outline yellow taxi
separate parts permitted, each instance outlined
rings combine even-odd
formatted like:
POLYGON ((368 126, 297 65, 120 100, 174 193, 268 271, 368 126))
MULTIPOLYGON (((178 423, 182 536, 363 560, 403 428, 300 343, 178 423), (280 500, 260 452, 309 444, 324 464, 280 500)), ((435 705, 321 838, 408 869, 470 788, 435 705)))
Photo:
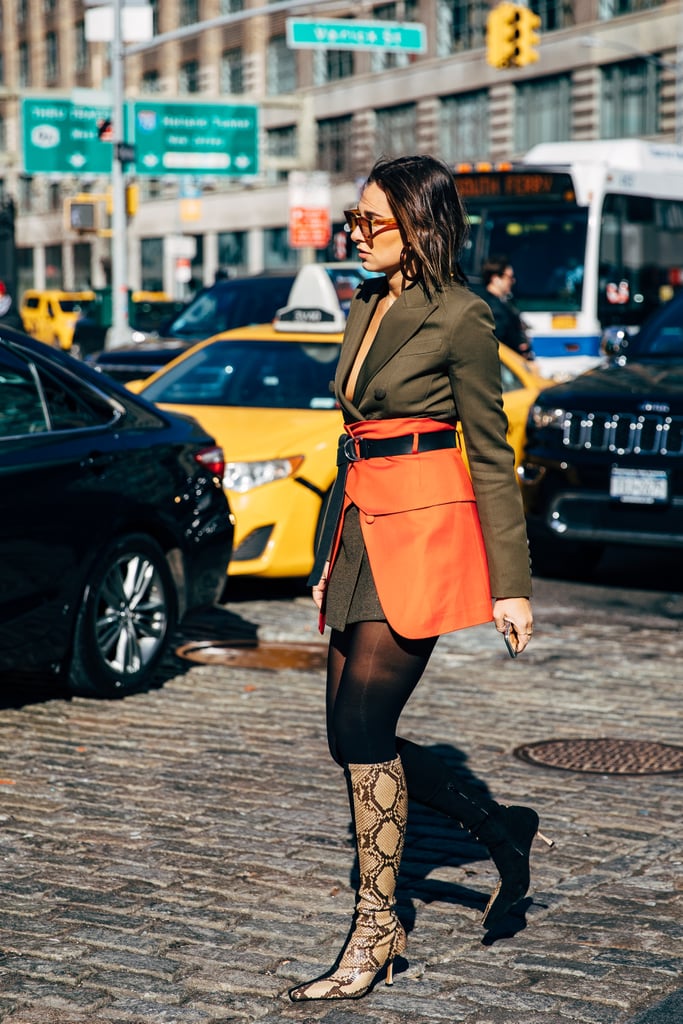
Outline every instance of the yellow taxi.
MULTIPOLYGON (((337 440, 344 426, 331 388, 340 349, 348 302, 365 274, 360 264, 317 264, 302 268, 292 288, 290 300, 272 325, 245 327, 222 333, 197 345, 146 380, 126 385, 163 408, 192 415, 223 447, 226 459, 224 484, 236 522, 233 555, 228 569, 229 575, 257 575, 273 577, 297 577, 309 575, 325 502, 335 478, 337 440)), ((505 407, 510 423, 509 437, 519 462, 522 456, 527 412, 541 387, 547 384, 531 364, 501 345, 501 367, 505 407)))
POLYGON ((71 348, 75 323, 85 308, 95 297, 95 292, 86 290, 82 291, 43 290, 30 289, 23 293, 20 311, 25 331, 37 340, 66 351, 71 348))

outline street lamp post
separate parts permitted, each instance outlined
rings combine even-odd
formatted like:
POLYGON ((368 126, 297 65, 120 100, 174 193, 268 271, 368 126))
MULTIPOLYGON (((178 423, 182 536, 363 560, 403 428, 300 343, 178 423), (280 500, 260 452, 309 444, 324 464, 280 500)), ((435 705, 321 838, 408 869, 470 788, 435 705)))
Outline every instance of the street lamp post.
POLYGON ((112 174, 112 329, 108 347, 114 348, 125 344, 128 339, 128 306, 126 204, 124 167, 122 159, 122 145, 125 140, 124 115, 124 64, 122 18, 122 0, 113 1, 112 79, 112 117, 114 128, 112 174))

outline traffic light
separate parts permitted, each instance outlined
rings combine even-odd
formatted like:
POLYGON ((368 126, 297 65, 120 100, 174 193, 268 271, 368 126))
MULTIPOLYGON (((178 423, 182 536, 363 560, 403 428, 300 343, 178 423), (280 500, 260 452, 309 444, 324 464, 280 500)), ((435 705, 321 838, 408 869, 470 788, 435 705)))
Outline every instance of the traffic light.
POLYGON ((539 59, 537 47, 541 39, 537 31, 541 24, 541 18, 527 7, 509 2, 504 2, 499 4, 490 11, 487 20, 486 42, 487 48, 487 62, 494 68, 504 68, 515 66, 522 67, 535 62, 539 59))
POLYGON ((65 216, 66 226, 68 230, 83 232, 93 232, 98 231, 97 200, 81 198, 66 198, 65 203, 65 216))
POLYGON ((493 67, 498 68, 505 68, 511 66, 515 61, 517 38, 518 6, 509 2, 504 2, 499 4, 490 11, 487 18, 486 31, 487 63, 493 67))
POLYGON ((516 65, 522 67, 538 61, 539 55, 536 48, 541 40, 537 31, 541 24, 541 18, 527 7, 518 7, 517 50, 515 61, 516 65))

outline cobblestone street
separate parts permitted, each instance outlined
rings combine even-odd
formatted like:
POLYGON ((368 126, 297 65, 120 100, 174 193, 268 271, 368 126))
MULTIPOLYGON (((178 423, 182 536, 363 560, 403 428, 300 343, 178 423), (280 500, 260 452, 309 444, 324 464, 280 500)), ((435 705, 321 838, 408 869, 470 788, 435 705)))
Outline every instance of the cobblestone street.
MULTIPOLYGON (((174 658, 170 676, 158 689, 119 701, 91 701, 46 694, 35 681, 3 680, 0 717, 0 889, 0 1020, 6 1024, 237 1024, 241 1022, 416 1024, 681 1024, 683 801, 681 774, 616 775, 565 771, 525 763, 512 753, 520 745, 555 738, 609 737, 680 744, 681 628, 683 597, 659 593, 647 601, 621 592, 618 617, 600 588, 568 583, 561 592, 542 579, 536 590, 537 633, 527 654, 512 662, 491 625, 443 637, 401 723, 401 734, 436 747, 505 803, 529 803, 541 814, 541 829, 557 843, 551 851, 537 840, 532 852, 532 892, 500 937, 487 937, 478 922, 497 874, 484 851, 450 821, 412 804, 399 895, 399 913, 409 934, 406 957, 397 963, 393 988, 380 984, 360 1002, 291 1004, 285 991, 332 964, 346 935, 353 904, 353 849, 344 776, 328 757, 324 730, 324 670, 319 666, 256 670, 235 664, 202 664, 174 658)), ((317 632, 313 605, 304 593, 245 596, 226 605, 231 635, 271 642, 326 643, 317 632)))

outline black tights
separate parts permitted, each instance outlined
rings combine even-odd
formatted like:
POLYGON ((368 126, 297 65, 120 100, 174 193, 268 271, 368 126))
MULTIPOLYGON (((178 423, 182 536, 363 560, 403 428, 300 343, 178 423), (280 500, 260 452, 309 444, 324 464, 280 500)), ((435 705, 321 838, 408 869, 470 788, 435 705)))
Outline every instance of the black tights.
POLYGON ((396 728, 401 713, 422 675, 436 643, 436 637, 414 640, 409 640, 395 633, 385 621, 365 621, 349 625, 343 632, 333 630, 330 641, 327 674, 327 727, 329 747, 333 758, 339 764, 369 764, 392 760, 397 754, 396 728))

